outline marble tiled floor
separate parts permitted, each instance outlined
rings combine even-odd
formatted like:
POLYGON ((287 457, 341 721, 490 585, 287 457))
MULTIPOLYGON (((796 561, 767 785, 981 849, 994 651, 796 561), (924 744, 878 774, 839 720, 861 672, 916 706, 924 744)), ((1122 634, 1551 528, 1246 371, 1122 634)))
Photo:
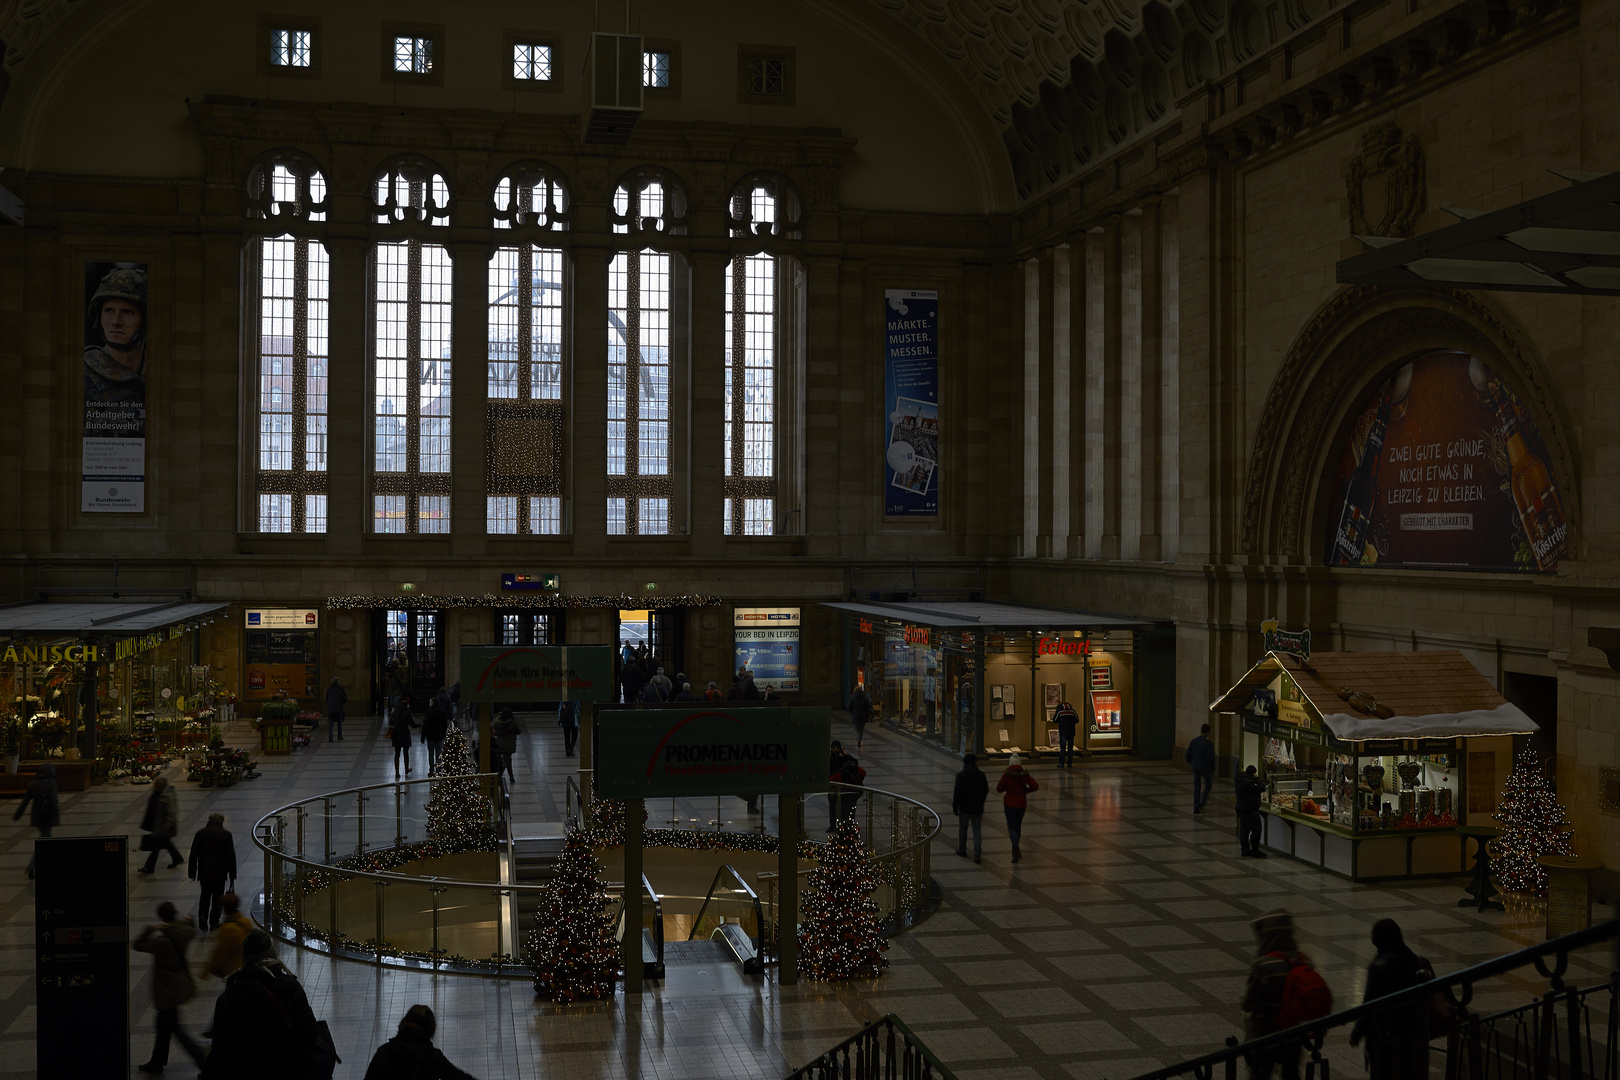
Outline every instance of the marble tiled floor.
MULTIPOLYGON (((1238 859, 1230 804, 1218 797, 1205 815, 1193 816, 1187 777, 1168 763, 1118 763, 1058 772, 1043 764, 1024 833, 1025 862, 1012 866, 999 810, 986 815, 984 864, 954 856, 954 818, 935 847, 935 875, 946 893, 940 913, 892 943, 890 973, 853 986, 744 980, 733 972, 681 968, 640 1000, 564 1008, 536 1005, 528 981, 406 973, 279 948, 303 981, 317 1015, 329 1021, 345 1062, 337 1076, 356 1077, 411 1003, 428 1002, 440 1016, 439 1046, 478 1078, 781 1077, 883 1013, 897 1013, 965 1080, 1117 1080, 1215 1048, 1240 1026, 1236 1004, 1254 947, 1248 920, 1279 906, 1297 915, 1305 948, 1344 1004, 1359 1001, 1371 923, 1387 915, 1399 919, 1416 949, 1444 973, 1541 938, 1530 912, 1478 914, 1458 908, 1459 880, 1361 887, 1285 859, 1238 859)), ((237 837, 243 895, 257 890, 263 867, 249 838, 251 823, 266 809, 325 791, 392 779, 390 756, 375 721, 351 719, 346 740, 263 761, 264 777, 229 790, 202 790, 180 781, 183 841, 216 810, 237 837)), ((0 1080, 35 1075, 31 887, 23 878, 33 833, 17 823, 0 837, 0 1080)), ((948 811, 954 761, 897 736, 869 733, 863 762, 871 785, 901 792, 948 811)), ((557 727, 537 715, 523 738, 515 820, 560 819, 565 775, 578 762, 563 758, 557 727)), ((64 797, 61 835, 136 834, 145 788, 106 787, 64 797)), ((164 898, 195 911, 196 894, 179 869, 132 878, 131 921, 139 926, 164 898)), ((134 1062, 144 1060, 152 1032, 149 961, 138 955, 133 966, 134 1062)), ((1523 1002, 1540 986, 1518 978, 1482 989, 1477 1007, 1499 1008, 1523 1002)), ((201 1027, 219 985, 214 982, 181 1013, 189 1031, 201 1027)), ((1572 960, 1574 980, 1584 985, 1607 975, 1605 955, 1572 960)), ((1338 1037, 1331 1045, 1337 1072, 1362 1076, 1361 1061, 1338 1037)), ((194 1070, 176 1046, 168 1076, 191 1076, 194 1070)))

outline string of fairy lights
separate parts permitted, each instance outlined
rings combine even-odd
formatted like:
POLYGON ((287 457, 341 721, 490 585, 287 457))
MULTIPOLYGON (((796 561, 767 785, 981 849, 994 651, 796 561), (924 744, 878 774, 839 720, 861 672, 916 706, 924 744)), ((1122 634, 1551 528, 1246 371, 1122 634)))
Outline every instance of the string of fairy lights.
POLYGON ((373 595, 328 596, 325 600, 326 609, 335 611, 385 609, 402 610, 429 610, 463 608, 512 608, 531 609, 539 607, 574 609, 600 608, 625 610, 720 606, 725 602, 722 596, 710 594, 684 594, 674 595, 652 594, 583 595, 541 594, 431 594, 410 592, 393 595, 373 595))

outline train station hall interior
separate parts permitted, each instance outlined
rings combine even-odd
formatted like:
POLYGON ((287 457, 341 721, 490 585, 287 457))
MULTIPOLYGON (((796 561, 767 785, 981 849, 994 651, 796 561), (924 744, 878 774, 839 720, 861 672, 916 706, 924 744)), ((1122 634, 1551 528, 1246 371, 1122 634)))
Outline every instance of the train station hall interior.
POLYGON ((1306 1067, 1350 1076, 1617 1080, 1620 847, 1620 0, 640 0, 579 2, 0 0, 0 806, 16 815, 0 836, 0 1077, 826 1078, 877 1073, 968 1080, 1152 1080, 1306 1067), (1295 1013, 1300 956, 1332 991, 1331 1010, 1295 1013), (1390 992, 1384 1012, 1339 1014, 1390 992), (219 928, 222 887, 241 911, 219 928))

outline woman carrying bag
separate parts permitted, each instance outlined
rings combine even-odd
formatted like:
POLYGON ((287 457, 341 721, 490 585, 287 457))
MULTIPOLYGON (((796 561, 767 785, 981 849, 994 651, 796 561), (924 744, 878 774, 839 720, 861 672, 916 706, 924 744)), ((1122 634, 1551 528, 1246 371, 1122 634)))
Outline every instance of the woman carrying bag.
POLYGON ((1004 808, 1012 849, 1012 862, 1016 863, 1021 860, 1020 840, 1022 823, 1027 807, 1027 794, 1039 789, 1039 783, 1023 768, 1018 754, 1011 754, 1007 768, 997 783, 997 791, 1004 794, 1004 808))

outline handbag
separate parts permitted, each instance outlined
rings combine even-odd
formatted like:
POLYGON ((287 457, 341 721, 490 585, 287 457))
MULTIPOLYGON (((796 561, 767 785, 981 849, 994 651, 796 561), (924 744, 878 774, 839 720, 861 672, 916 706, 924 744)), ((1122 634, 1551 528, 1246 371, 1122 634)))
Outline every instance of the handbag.
POLYGON ((383 738, 387 740, 391 740, 393 735, 393 727, 391 725, 385 727, 383 734, 383 738))

